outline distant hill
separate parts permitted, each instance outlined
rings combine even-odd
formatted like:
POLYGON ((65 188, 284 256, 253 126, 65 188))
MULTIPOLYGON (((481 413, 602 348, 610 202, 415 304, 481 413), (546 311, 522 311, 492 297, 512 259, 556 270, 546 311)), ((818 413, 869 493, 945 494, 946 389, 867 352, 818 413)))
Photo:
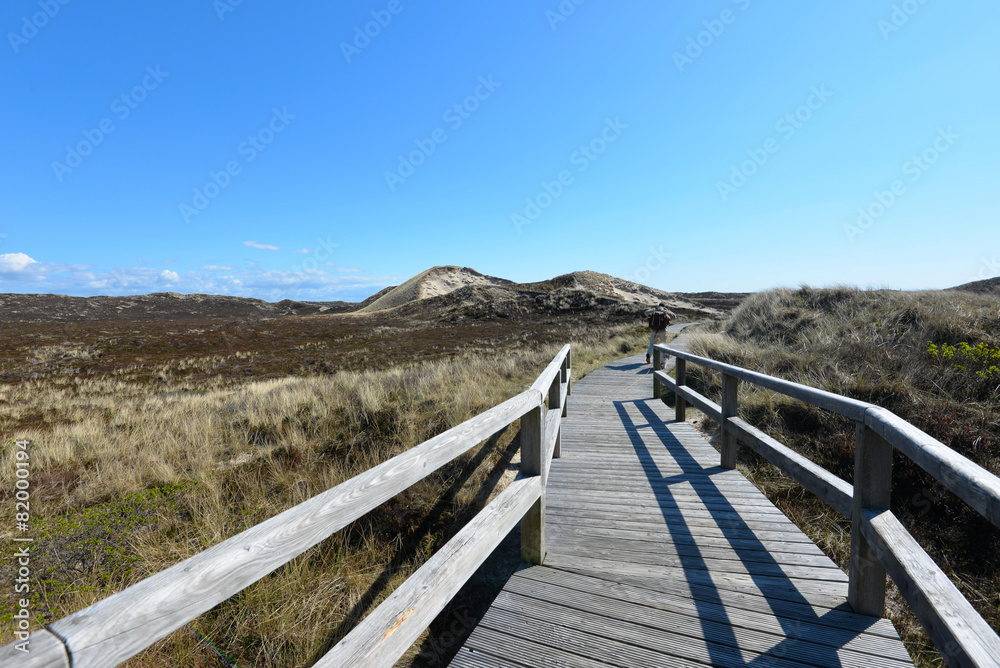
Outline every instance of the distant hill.
POLYGON ((994 277, 994 278, 972 282, 957 286, 949 289, 982 294, 987 294, 997 292, 1000 287, 1000 277, 994 277))
POLYGON ((513 285, 511 281, 484 275, 469 268, 450 266, 442 266, 429 269, 417 275, 398 286, 384 290, 377 299, 371 301, 357 310, 359 312, 374 312, 396 307, 419 300, 447 294, 465 286, 495 286, 513 285))
POLYGON ((123 297, 100 296, 84 298, 50 294, 0 294, 0 322, 57 322, 126 320, 247 319, 342 314, 369 315, 381 319, 401 317, 422 320, 457 321, 465 318, 485 319, 584 314, 589 321, 602 322, 635 319, 637 313, 662 301, 684 318, 715 317, 734 308, 747 295, 743 293, 670 293, 594 271, 579 271, 538 282, 520 284, 509 280, 485 275, 466 267, 444 266, 430 268, 399 285, 389 287, 361 302, 322 302, 286 300, 272 303, 257 299, 217 295, 165 293, 123 297))

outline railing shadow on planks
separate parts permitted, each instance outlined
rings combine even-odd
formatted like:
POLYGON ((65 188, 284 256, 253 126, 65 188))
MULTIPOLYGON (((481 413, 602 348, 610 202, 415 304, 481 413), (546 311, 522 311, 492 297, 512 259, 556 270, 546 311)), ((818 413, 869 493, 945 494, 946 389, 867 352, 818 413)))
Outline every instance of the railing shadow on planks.
POLYGON ((551 457, 560 457, 561 417, 565 417, 571 377, 572 353, 567 343, 528 390, 359 475, 124 590, 31 633, 28 655, 12 643, 0 649, 0 666, 90 668, 118 665, 258 580, 519 419, 521 460, 519 476, 320 660, 314 666, 391 666, 412 644, 520 520, 522 560, 539 565, 545 556, 544 522, 545 486, 551 457))
POLYGON ((675 420, 684 421, 688 402, 721 425, 721 468, 735 469, 738 442, 748 446, 852 522, 848 602, 857 613, 882 617, 885 610, 886 572, 893 580, 950 667, 1000 667, 1000 638, 890 511, 893 448, 897 449, 994 524, 1000 528, 1000 479, 886 409, 864 402, 705 358, 659 344, 654 349, 653 395, 660 399, 665 387, 675 393, 675 420), (854 482, 853 486, 737 417, 737 397, 740 380, 853 419, 856 424, 854 482), (722 374, 721 406, 686 386, 687 361, 722 374), (675 379, 660 369, 663 354, 676 357, 675 379))

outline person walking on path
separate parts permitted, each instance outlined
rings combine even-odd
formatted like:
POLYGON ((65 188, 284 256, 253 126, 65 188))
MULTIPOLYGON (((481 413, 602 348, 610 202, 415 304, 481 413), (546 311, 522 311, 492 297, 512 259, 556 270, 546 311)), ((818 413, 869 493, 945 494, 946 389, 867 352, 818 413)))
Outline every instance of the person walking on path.
POLYGON ((644 314, 648 319, 648 323, 650 331, 650 341, 646 356, 646 364, 651 363, 651 357, 653 353, 653 348, 656 343, 666 343, 665 333, 675 314, 667 309, 665 303, 660 302, 657 307, 645 311, 644 314))

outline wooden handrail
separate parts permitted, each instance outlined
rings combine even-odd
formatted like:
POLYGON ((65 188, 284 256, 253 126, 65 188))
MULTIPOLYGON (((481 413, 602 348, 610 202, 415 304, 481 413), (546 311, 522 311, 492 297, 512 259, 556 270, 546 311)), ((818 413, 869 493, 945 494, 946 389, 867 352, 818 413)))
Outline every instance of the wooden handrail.
POLYGON ((852 519, 849 603, 859 613, 880 616, 884 614, 885 576, 888 572, 950 666, 1000 667, 1000 639, 949 579, 903 527, 888 508, 893 447, 905 455, 994 524, 1000 528, 1000 479, 888 410, 872 404, 705 358, 660 344, 653 348, 659 353, 673 355, 681 362, 691 362, 719 372, 723 378, 723 404, 719 406, 686 386, 686 369, 676 381, 662 371, 654 371, 654 397, 659 396, 661 383, 677 394, 675 419, 683 421, 685 399, 719 424, 723 433, 721 465, 731 469, 735 464, 735 441, 753 449, 842 514, 852 519), (853 486, 736 417, 736 383, 740 380, 753 384, 850 418, 856 421, 856 460, 853 486))
MULTIPOLYGON (((391 596, 371 614, 380 613, 365 629, 377 628, 387 618, 401 625, 393 615, 415 616, 403 632, 394 627, 383 629, 384 638, 419 636, 423 629, 416 620, 432 620, 495 547, 497 542, 522 518, 522 555, 536 565, 544 559, 544 486, 550 457, 559 455, 557 447, 571 379, 571 350, 566 344, 529 389, 504 402, 347 481, 86 608, 31 633, 31 653, 25 654, 12 643, 0 648, 0 666, 17 661, 18 666, 92 668, 118 665, 269 573, 518 420, 521 420, 522 477, 483 511, 441 550, 446 556, 430 561, 413 575, 421 578, 398 596, 391 596), (428 592, 413 609, 393 610, 392 605, 406 605, 413 600, 413 588, 428 592), (452 579, 447 583, 428 584, 429 573, 452 579), (464 565, 459 570, 439 567, 456 558, 464 565), (557 405, 546 416, 546 400, 557 405)), ((361 657, 357 662, 337 665, 391 666, 410 644, 380 643, 377 664, 361 657)))

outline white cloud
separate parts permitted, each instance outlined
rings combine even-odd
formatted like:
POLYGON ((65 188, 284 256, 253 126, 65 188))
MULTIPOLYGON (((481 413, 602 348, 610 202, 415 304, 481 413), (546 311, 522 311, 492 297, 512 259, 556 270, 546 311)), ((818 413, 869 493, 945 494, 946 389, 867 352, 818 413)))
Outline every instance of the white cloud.
POLYGON ((302 249, 298 249, 293 252, 307 254, 312 252, 312 249, 304 248, 302 249))
POLYGON ((0 254, 0 273, 13 273, 22 272, 30 265, 40 263, 23 253, 9 253, 5 254, 0 254))
POLYGON ((393 276, 369 276, 358 270, 342 267, 331 270, 324 267, 306 271, 266 270, 253 263, 238 269, 222 265, 206 265, 199 270, 181 272, 142 266, 120 267, 108 272, 98 272, 88 265, 68 265, 40 262, 23 253, 0 254, 0 292, 53 293, 83 296, 100 295, 137 295, 163 291, 165 284, 173 291, 187 293, 221 294, 277 301, 285 298, 312 301, 359 300, 384 287, 399 284, 403 277, 393 276))
POLYGON ((0 282, 11 282, 35 280, 43 280, 52 275, 69 272, 78 272, 88 269, 86 265, 66 265, 55 263, 45 263, 37 261, 26 254, 21 252, 0 254, 0 282))
POLYGON ((256 241, 244 241, 243 244, 249 247, 259 249, 277 251, 281 249, 277 246, 268 244, 263 244, 256 241))

